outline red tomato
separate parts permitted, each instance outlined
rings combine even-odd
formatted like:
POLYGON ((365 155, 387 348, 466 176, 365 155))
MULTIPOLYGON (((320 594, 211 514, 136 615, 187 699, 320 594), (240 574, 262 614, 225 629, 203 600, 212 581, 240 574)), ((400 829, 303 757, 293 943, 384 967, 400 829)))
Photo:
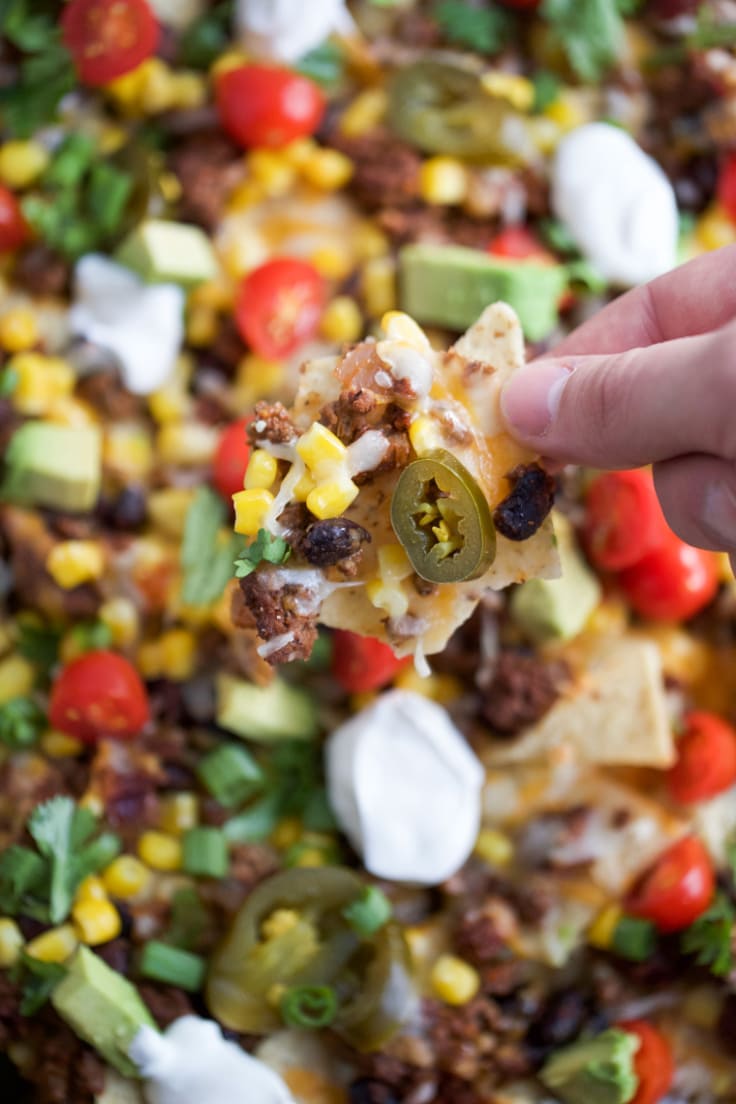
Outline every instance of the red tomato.
POLYGON ((688 836, 669 847, 639 880, 627 898, 625 907, 627 912, 653 922, 661 932, 679 931, 694 922, 710 905, 715 887, 715 878, 712 863, 702 842, 696 836, 688 836))
POLYGON ((29 239, 29 228, 23 216, 18 200, 12 191, 0 185, 0 252, 9 252, 17 249, 29 239))
POLYGON ((587 550, 591 560, 599 569, 617 571, 633 566, 662 543, 670 533, 657 497, 651 472, 642 469, 606 473, 595 479, 588 492, 585 504, 584 536, 587 550))
POLYGON ((159 37, 159 26, 153 11, 146 0, 71 0, 63 9, 61 24, 63 40, 73 57, 79 78, 84 83, 91 86, 103 85, 131 71, 155 52, 159 37))
POLYGON ((343 630, 337 630, 333 635, 334 643, 332 665, 332 674, 345 691, 352 693, 368 692, 382 688, 390 682, 398 672, 411 661, 411 657, 398 658, 388 645, 374 638, 367 637, 343 630))
POLYGON ((724 161, 720 171, 717 186, 717 197, 720 203, 732 220, 736 221, 736 153, 731 153, 724 161))
POLYGON ((649 1022, 638 1020, 620 1022, 619 1027, 628 1033, 637 1036, 640 1045, 634 1057, 634 1071, 638 1081, 637 1092, 629 1104, 657 1104, 669 1091, 674 1075, 674 1062, 670 1044, 664 1035, 649 1022))
POLYGON ((324 97, 318 86, 311 80, 287 69, 263 64, 249 64, 226 71, 216 82, 216 102, 222 125, 231 137, 244 148, 258 147, 281 148, 298 138, 313 134, 321 121, 325 107, 324 97))
POLYGON ((242 336, 253 351, 266 359, 276 360, 290 355, 316 332, 325 302, 325 282, 312 264, 299 259, 279 258, 263 264, 247 275, 241 284, 235 307, 236 322, 242 336))
POLYGON ((507 226, 493 237, 488 247, 488 252, 495 256, 519 260, 535 258, 535 259, 552 260, 551 256, 534 233, 522 224, 507 226))
POLYGON ((135 667, 124 657, 109 651, 100 650, 86 653, 63 668, 52 688, 49 709, 49 720, 53 727, 87 743, 94 743, 103 737, 128 738, 137 735, 149 719, 149 704, 145 687, 135 667))
POLYGON ((685 731, 677 743, 678 760, 667 773, 667 786, 673 799, 682 803, 696 802, 712 797, 733 785, 736 780, 736 730, 724 720, 712 713, 704 711, 690 711, 685 718, 685 731))
POLYGON ((704 608, 714 597, 718 588, 717 560, 713 553, 689 546, 673 534, 636 564, 623 571, 619 578, 626 597, 633 608, 640 616, 654 620, 671 621, 687 620, 704 608))
POLYGON ((222 430, 213 459, 213 470, 212 477, 214 485, 223 498, 230 502, 232 495, 243 490, 245 471, 249 460, 250 448, 245 431, 252 418, 245 417, 230 424, 222 430))

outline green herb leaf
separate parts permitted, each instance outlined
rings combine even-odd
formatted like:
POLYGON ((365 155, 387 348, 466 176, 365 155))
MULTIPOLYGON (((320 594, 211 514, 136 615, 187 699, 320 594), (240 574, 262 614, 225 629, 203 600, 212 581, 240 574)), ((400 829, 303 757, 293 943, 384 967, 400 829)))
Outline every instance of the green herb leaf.
POLYGON ((725 976, 730 972, 733 966, 732 934, 736 920, 736 910, 725 895, 719 892, 708 910, 684 931, 681 942, 683 951, 694 955, 698 965, 707 966, 715 976, 725 976))
POLYGON ((29 848, 13 845, 0 854, 0 910, 7 915, 15 915, 25 913, 40 919, 44 918, 43 896, 47 881, 47 865, 41 857, 29 848))
POLYGON ((539 13, 550 25, 564 50, 571 67, 582 80, 592 83, 598 82, 615 61, 623 44, 623 23, 615 0, 543 0, 539 13))
POLYGON ((354 930, 363 937, 369 937, 382 928, 389 920, 392 914, 392 905, 384 893, 376 886, 365 886, 359 897, 342 910, 342 914, 354 930))
POLYGON ((235 561, 235 577, 240 578, 245 577, 254 571, 261 562, 266 562, 274 564, 283 564, 289 559, 292 550, 289 544, 281 537, 274 537, 266 530, 262 528, 258 532, 256 539, 251 545, 247 547, 235 561))
POLYGON ((32 54, 21 63, 19 79, 12 85, 0 90, 0 113, 5 127, 14 137, 27 138, 55 118, 60 100, 76 86, 76 76, 71 56, 61 42, 59 32, 52 27, 37 48, 43 52, 32 54))
POLYGON ((130 197, 133 190, 133 179, 131 175, 106 162, 98 162, 91 169, 84 199, 87 212, 102 233, 106 236, 114 235, 119 229, 130 197))
POLYGON ((478 8, 463 0, 442 0, 433 7, 433 16, 448 42, 487 54, 496 54, 506 45, 513 25, 509 13, 498 7, 478 8))
POLYGON ((61 630, 26 619, 20 619, 19 624, 19 634, 16 641, 16 649, 22 656, 42 669, 45 674, 57 664, 61 635, 61 630))
POLYGON ((182 598, 185 603, 191 605, 205 605, 215 601, 219 598, 232 575, 232 566, 239 544, 234 534, 221 532, 227 516, 225 504, 219 496, 208 487, 200 487, 187 513, 181 552, 181 564, 183 569, 182 598))
POLYGON ((14 972, 14 979, 22 984, 22 999, 19 1012, 23 1016, 31 1016, 38 1012, 48 1000, 58 984, 66 974, 66 969, 62 964, 43 962, 29 955, 22 953, 20 962, 14 972))
POLYGON ((179 60, 183 65, 198 69, 208 69, 229 44, 234 4, 233 0, 225 0, 225 2, 214 5, 203 15, 188 26, 183 32, 179 47, 179 60))
POLYGON ((29 747, 36 743, 46 723, 46 718, 44 712, 32 699, 25 697, 17 697, 0 705, 0 742, 14 750, 29 747))
POLYGON ((0 33, 18 49, 25 52, 35 52, 43 49, 54 30, 55 21, 57 17, 56 4, 46 0, 0 0, 0 33))
POLYGON ((306 54, 295 64, 295 69, 304 76, 309 78, 321 86, 329 90, 336 88, 343 78, 345 69, 343 52, 338 43, 328 40, 306 54))
POLYGON ((99 621, 92 621, 80 622, 73 627, 69 635, 73 641, 74 651, 81 654, 88 651, 109 648, 112 641, 112 634, 106 622, 99 621))

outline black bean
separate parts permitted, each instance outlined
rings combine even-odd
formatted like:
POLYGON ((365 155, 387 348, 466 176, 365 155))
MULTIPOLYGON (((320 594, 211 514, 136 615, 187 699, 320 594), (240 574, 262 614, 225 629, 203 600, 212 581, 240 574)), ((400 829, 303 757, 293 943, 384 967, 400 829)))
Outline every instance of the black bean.
POLYGON ((548 1051, 564 1045, 579 1036, 585 1024, 590 1011, 588 997, 578 989, 566 988, 550 995, 545 1004, 540 1015, 532 1024, 527 1035, 526 1041, 532 1052, 542 1055, 548 1051))
POLYGON ((350 557, 360 550, 362 544, 371 540, 370 534, 361 526, 347 518, 334 518, 315 522, 309 527, 301 543, 301 550, 306 559, 315 566, 325 567, 334 565, 350 557))
POLYGON ((114 530, 128 532, 138 530, 144 525, 146 518, 146 498, 145 491, 139 486, 132 485, 124 488, 115 500, 106 500, 101 505, 101 510, 103 521, 114 530))
POLYGON ((499 532, 508 539, 515 541, 521 541, 529 538, 537 531, 551 510, 554 501, 555 481, 543 468, 536 464, 518 466, 506 476, 512 484, 512 491, 496 508, 493 515, 494 524, 499 532))
POLYGON ((349 1088, 349 1098, 350 1104, 399 1104, 398 1099, 392 1092, 391 1088, 383 1082, 369 1078, 361 1078, 353 1083, 349 1088))

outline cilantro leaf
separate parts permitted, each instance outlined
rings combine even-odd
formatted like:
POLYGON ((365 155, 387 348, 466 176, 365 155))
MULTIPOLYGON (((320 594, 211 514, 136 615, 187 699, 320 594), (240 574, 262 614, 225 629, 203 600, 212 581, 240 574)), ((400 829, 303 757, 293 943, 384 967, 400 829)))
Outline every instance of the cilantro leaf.
POLYGON ((595 84, 616 60, 623 42, 623 23, 615 0, 544 0, 539 12, 550 25, 564 50, 571 67, 582 80, 595 84))
POLYGON ((66 974, 66 969, 62 964, 42 961, 22 952, 20 961, 13 971, 13 980, 22 984, 22 999, 20 1007, 20 1016, 32 1016, 47 1002, 56 986, 66 974))
POLYGON ((343 52, 337 43, 327 40, 301 57, 295 66, 296 71, 309 78, 324 88, 333 89, 338 86, 344 75, 344 57, 343 52))
POLYGON ((61 635, 60 630, 26 619, 20 619, 19 624, 19 633, 16 643, 16 649, 22 656, 38 666, 46 673, 57 664, 61 635))
POLYGON ((448 41, 453 44, 466 47, 490 55, 499 52, 508 40, 512 24, 509 13, 498 7, 478 8, 463 0, 441 0, 433 7, 433 16, 448 41))
POLYGON ((255 541, 245 549, 235 561, 235 577, 240 578, 245 577, 254 571, 261 562, 266 562, 274 564, 283 564, 289 559, 292 550, 290 545, 281 537, 275 537, 263 528, 258 531, 255 541))
POLYGON ((724 894, 719 893, 707 911, 685 930, 682 937, 682 948, 684 952, 695 955, 696 964, 708 967, 713 974, 720 977, 728 974, 734 965, 732 943, 732 935, 736 919, 736 910, 724 894))
POLYGON ((184 602, 190 605, 205 605, 215 601, 219 598, 232 575, 232 564, 240 543, 234 535, 220 532, 227 518, 226 507, 220 497, 208 487, 200 487, 187 513, 180 557, 184 574, 181 595, 184 602))
POLYGON ((32 746, 38 739, 46 723, 46 718, 44 712, 32 699, 25 697, 16 697, 0 705, 0 742, 14 750, 32 746))
POLYGON ((10 133, 19 138, 28 138, 55 117, 59 103, 63 97, 75 87, 76 77, 71 56, 61 42, 59 33, 52 28, 46 37, 42 47, 43 52, 27 56, 20 64, 20 78, 12 85, 0 90, 0 112, 5 126, 10 133))
POLYGON ((44 889, 47 878, 47 865, 41 857, 29 848, 14 845, 9 847, 0 854, 0 911, 9 915, 16 915, 21 912, 43 920, 45 911, 43 904, 44 889))

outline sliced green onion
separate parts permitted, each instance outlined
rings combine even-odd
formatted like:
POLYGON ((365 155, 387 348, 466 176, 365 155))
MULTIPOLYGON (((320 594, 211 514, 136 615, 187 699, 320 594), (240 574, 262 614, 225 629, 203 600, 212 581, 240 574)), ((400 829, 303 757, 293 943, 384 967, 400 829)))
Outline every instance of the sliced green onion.
POLYGON ((43 183, 48 186, 63 188, 69 188, 77 186, 90 167, 96 155, 96 144, 93 138, 83 134, 77 133, 69 135, 59 147, 48 168, 44 175, 43 183))
POLYGON ((140 971, 143 976, 158 981, 175 986, 190 992, 196 992, 201 988, 206 970, 206 960, 200 956, 168 945, 154 939, 145 945, 140 960, 140 971))
POLYGON ((71 629, 70 635, 73 641, 75 651, 80 653, 100 649, 108 649, 112 641, 112 635, 108 626, 105 622, 98 620, 94 621, 80 622, 71 629))
POLYGON ((288 1026, 314 1029, 327 1026, 333 1022, 339 1008, 335 990, 328 986, 305 985, 290 987, 281 999, 280 1009, 282 1018, 288 1026))
POLYGON ((186 832, 183 838, 183 867, 186 872, 195 876, 218 878, 226 876, 229 867, 228 844, 223 832, 217 827, 194 827, 186 832))
POLYGON ((352 929, 358 934, 365 937, 371 936, 386 924, 392 915, 392 907, 390 902, 383 892, 376 886, 366 886, 358 898, 342 910, 342 914, 352 929))
POLYGON ((281 815, 283 806, 283 795, 279 792, 266 795, 251 805, 242 813, 228 820, 223 827, 224 835, 229 842, 255 842, 265 839, 275 828, 281 815))
POLYGON ((197 767, 197 774, 209 793, 223 806, 230 807, 241 804, 264 787, 264 773, 251 754, 244 748, 230 744, 223 744, 203 758, 197 767))
POLYGON ((93 166, 90 173, 86 196, 88 212, 95 221, 99 229, 106 235, 113 234, 118 228, 121 222, 130 196, 133 189, 133 179, 131 175, 105 162, 99 162, 93 166))
POLYGON ((637 962, 644 961, 651 957, 656 947, 657 935, 655 925, 648 920, 624 915, 618 922, 615 928, 611 944, 611 951, 626 959, 637 962))
POLYGON ((325 787, 320 787, 307 796, 302 816, 303 825, 308 831, 321 832, 328 832, 337 829, 337 822, 329 801, 325 787))

